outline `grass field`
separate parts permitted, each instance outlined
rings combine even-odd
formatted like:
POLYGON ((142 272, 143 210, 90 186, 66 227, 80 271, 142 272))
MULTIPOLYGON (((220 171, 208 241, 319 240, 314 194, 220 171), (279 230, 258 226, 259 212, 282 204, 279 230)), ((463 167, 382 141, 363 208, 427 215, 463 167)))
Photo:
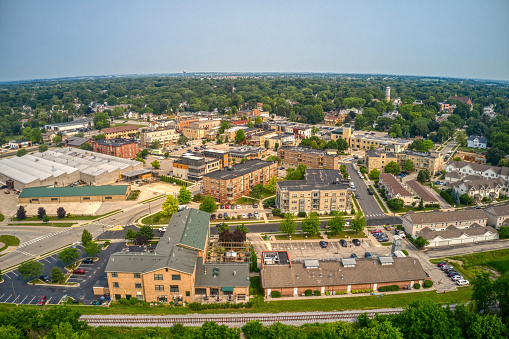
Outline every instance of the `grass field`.
POLYGON ((160 212, 156 213, 151 216, 148 216, 142 219, 141 222, 142 224, 147 225, 151 225, 151 223, 156 224, 168 224, 171 218, 172 217, 167 217, 160 214, 160 212))
POLYGON ((9 246, 17 246, 20 244, 20 240, 14 236, 10 235, 1 235, 0 238, 0 243, 3 243, 4 245, 4 246, 0 248, 0 252, 4 250, 9 246))
POLYGON ((378 203, 382 209, 385 213, 388 213, 388 211, 384 204, 383 203, 378 195, 378 192, 374 189, 372 185, 369 185, 369 186, 373 192, 376 199, 378 203))

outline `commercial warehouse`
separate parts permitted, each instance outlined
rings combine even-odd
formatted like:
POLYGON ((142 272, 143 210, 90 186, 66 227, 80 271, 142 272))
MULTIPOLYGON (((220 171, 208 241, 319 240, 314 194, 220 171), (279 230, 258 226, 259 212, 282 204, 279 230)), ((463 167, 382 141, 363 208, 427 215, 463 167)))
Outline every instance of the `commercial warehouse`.
POLYGON ((102 154, 69 147, 46 152, 0 160, 0 182, 5 183, 12 188, 19 190, 30 187, 49 186, 67 186, 80 180, 85 182, 90 185, 102 185, 115 182, 121 178, 120 174, 140 169, 144 166, 141 162, 129 160, 102 154))
POLYGON ((125 201, 129 195, 131 190, 130 185, 120 185, 116 186, 108 185, 103 186, 91 186, 69 187, 37 187, 24 189, 19 195, 18 200, 20 204, 37 203, 55 203, 74 202, 113 201, 125 201))

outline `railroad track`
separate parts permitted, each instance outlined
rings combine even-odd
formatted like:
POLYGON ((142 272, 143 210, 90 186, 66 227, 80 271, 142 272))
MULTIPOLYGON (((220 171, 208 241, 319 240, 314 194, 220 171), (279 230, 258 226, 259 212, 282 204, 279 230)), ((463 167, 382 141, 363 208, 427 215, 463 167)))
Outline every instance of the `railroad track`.
POLYGON ((368 317, 372 318, 377 314, 383 315, 397 314, 403 311, 403 309, 380 309, 382 310, 360 311, 329 312, 299 313, 301 312, 289 313, 265 314, 260 313, 246 314, 202 314, 180 315, 157 316, 141 315, 130 316, 124 315, 82 315, 80 319, 85 321, 91 326, 126 327, 170 327, 176 324, 181 324, 185 326, 199 326, 208 321, 213 321, 221 325, 223 324, 234 327, 239 327, 253 320, 257 320, 264 324, 271 324, 275 322, 279 322, 287 324, 299 324, 321 322, 350 321, 355 321, 360 314, 367 313, 368 317))

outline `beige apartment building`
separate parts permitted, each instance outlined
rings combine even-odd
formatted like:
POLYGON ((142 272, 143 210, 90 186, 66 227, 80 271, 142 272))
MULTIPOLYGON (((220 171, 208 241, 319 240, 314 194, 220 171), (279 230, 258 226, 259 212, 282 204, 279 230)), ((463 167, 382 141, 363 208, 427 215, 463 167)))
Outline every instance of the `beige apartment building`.
POLYGON ((395 153, 386 152, 382 149, 376 149, 366 151, 365 158, 365 162, 364 164, 368 173, 372 170, 376 169, 383 173, 385 167, 388 163, 393 161, 397 163, 399 161, 395 153))
POLYGON ((297 214, 301 212, 309 213, 314 211, 320 214, 329 213, 332 211, 340 211, 349 213, 352 207, 350 193, 350 186, 348 181, 343 181, 341 173, 337 170, 329 169, 306 169, 305 180, 293 180, 277 182, 276 189, 276 206, 281 209, 281 213, 290 213, 297 214))
POLYGON ((185 179, 196 181, 202 180, 202 175, 218 170, 222 167, 220 159, 214 158, 191 155, 183 155, 180 159, 173 162, 173 176, 185 179))
POLYGON ((167 146, 172 145, 177 143, 179 138, 180 138, 180 134, 173 129, 166 129, 164 130, 159 130, 142 132, 140 135, 140 143, 142 148, 148 148, 153 141, 159 141, 163 148, 167 146))
POLYGON ((380 136, 373 132, 353 132, 352 128, 344 127, 335 130, 331 132, 331 140, 337 140, 341 138, 347 141, 350 147, 353 148, 366 150, 384 147, 391 146, 391 151, 398 153, 408 148, 408 145, 413 141, 407 139, 384 137, 386 136, 380 136))
POLYGON ((191 122, 187 128, 183 128, 183 135, 190 139, 202 139, 206 137, 206 136, 212 129, 220 126, 221 120, 207 120, 191 122))
POLYGON ((442 155, 439 151, 424 152, 420 152, 407 150, 397 154, 398 162, 401 166, 406 160, 410 160, 413 162, 416 172, 427 168, 431 175, 434 175, 442 170, 444 164, 444 160, 442 155))
POLYGON ((403 221, 402 225, 407 233, 414 235, 426 228, 427 228, 433 231, 444 231, 451 225, 459 229, 468 228, 475 224, 482 226, 486 226, 488 217, 485 211, 481 209, 475 209, 447 211, 438 211, 419 213, 415 213, 411 211, 401 217, 403 221))
POLYGON ((138 126, 134 125, 122 125, 124 126, 119 126, 115 127, 105 128, 101 130, 101 134, 104 134, 106 139, 126 138, 135 135, 138 131, 139 130, 138 126))
POLYGON ((247 196, 255 185, 260 183, 264 185, 268 184, 271 178, 277 175, 277 162, 272 162, 255 159, 251 159, 239 164, 221 170, 202 175, 203 181, 203 195, 207 195, 211 196, 217 201, 221 203, 229 203, 243 196, 247 196))
POLYGON ((245 262, 239 263, 207 262, 207 252, 209 245, 209 226, 210 214, 196 209, 190 209, 174 213, 164 233, 153 252, 118 252, 111 255, 107 263, 106 269, 108 284, 107 290, 114 300, 135 298, 149 302, 173 303, 177 304, 201 301, 208 296, 216 301, 230 301, 245 300, 249 293, 249 263, 245 262))
POLYGON ((310 168, 339 169, 339 158, 337 154, 337 150, 326 150, 314 149, 306 147, 290 146, 282 146, 277 149, 277 154, 281 161, 281 164, 286 165, 297 166, 301 163, 310 168))

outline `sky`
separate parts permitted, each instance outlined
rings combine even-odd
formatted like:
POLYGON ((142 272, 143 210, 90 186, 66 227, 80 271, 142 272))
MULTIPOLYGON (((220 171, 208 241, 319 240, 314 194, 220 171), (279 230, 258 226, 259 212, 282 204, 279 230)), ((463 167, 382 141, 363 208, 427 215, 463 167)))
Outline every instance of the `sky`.
POLYGON ((230 1, 214 0, 193 1, 159 0, 130 1, 100 0, 75 1, 63 0, 0 0, 0 81, 6 81, 81 76, 194 72, 320 72, 413 75, 509 80, 509 0, 350 0, 308 0, 234 0, 230 1))

